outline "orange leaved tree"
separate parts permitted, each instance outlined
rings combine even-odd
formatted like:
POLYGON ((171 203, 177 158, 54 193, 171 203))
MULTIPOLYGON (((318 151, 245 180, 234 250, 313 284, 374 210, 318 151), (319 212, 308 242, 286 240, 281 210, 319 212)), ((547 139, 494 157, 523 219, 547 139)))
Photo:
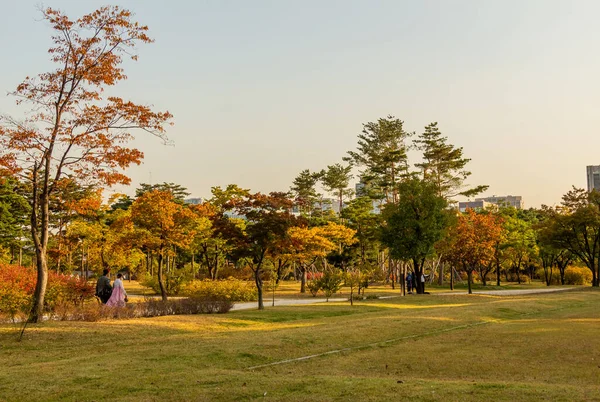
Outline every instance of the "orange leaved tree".
POLYGON ((495 252, 495 247, 503 234, 502 221, 497 215, 493 214, 478 213, 469 208, 466 213, 459 215, 457 221, 450 229, 443 247, 445 251, 445 259, 461 267, 468 274, 468 293, 472 294, 472 272, 482 265, 488 264, 493 260, 495 252))
POLYGON ((105 90, 126 78, 122 65, 123 57, 130 57, 136 61, 135 46, 140 43, 149 43, 153 40, 147 36, 147 27, 132 20, 132 12, 115 6, 107 6, 74 20, 57 10, 49 8, 42 11, 43 18, 54 30, 52 47, 48 51, 56 69, 24 80, 12 94, 17 98, 17 104, 29 107, 23 119, 3 117, 0 126, 0 167, 7 168, 29 183, 31 190, 31 232, 35 248, 37 267, 37 280, 30 320, 37 323, 42 313, 48 275, 47 254, 49 231, 49 200, 62 179, 67 175, 76 179, 109 185, 130 182, 121 171, 133 163, 139 164, 143 156, 139 150, 127 147, 133 129, 141 129, 165 140, 164 125, 172 116, 167 112, 153 112, 150 107, 136 104, 115 96, 108 96, 105 90))
POLYGON ((187 248, 192 242, 198 230, 199 219, 187 205, 183 205, 176 201, 172 193, 168 191, 153 190, 145 193, 134 201, 131 207, 131 218, 137 230, 137 236, 141 244, 147 248, 158 253, 158 280, 162 298, 166 302, 167 294, 163 279, 163 265, 164 257, 168 255, 173 246, 180 248, 187 248))

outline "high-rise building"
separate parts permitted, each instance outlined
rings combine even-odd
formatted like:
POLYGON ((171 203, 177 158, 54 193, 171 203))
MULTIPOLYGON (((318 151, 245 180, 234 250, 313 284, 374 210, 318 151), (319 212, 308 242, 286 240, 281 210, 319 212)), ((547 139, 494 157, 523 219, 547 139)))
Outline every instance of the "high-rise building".
POLYGON ((513 207, 517 209, 524 209, 524 204, 522 196, 514 196, 510 195, 504 196, 494 196, 488 197, 476 198, 475 201, 483 201, 499 206, 509 206, 513 207))
POLYGON ((600 165, 590 165, 586 167, 587 175, 587 189, 589 193, 593 190, 600 191, 600 165))

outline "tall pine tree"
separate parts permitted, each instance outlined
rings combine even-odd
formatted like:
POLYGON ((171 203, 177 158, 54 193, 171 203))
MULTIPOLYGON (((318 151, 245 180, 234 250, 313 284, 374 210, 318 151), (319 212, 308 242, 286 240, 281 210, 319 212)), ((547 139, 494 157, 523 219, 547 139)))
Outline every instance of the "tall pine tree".
POLYGON ((465 169, 470 159, 463 157, 463 149, 455 147, 447 142, 447 137, 444 137, 439 130, 436 121, 425 127, 425 130, 414 142, 417 148, 423 152, 423 162, 414 165, 422 170, 423 179, 432 183, 435 187, 438 195, 447 200, 458 195, 471 196, 478 194, 486 190, 489 186, 481 185, 468 189, 465 188, 464 182, 472 173, 465 169))
POLYGON ((381 118, 374 122, 364 123, 362 132, 359 136, 357 151, 349 151, 346 160, 357 166, 365 168, 360 173, 361 181, 365 186, 369 195, 375 198, 384 199, 388 202, 396 203, 398 199, 397 188, 398 183, 407 175, 409 166, 408 161, 406 140, 413 134, 404 130, 402 121, 390 115, 386 118, 381 118))

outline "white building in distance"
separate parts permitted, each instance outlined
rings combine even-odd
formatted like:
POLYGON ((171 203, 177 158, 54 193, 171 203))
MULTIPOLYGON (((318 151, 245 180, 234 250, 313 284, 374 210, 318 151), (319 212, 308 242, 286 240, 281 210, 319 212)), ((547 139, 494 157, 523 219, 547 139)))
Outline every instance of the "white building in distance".
POLYGON ((587 189, 589 193, 593 190, 600 191, 600 165, 590 165, 586 167, 587 179, 587 189))

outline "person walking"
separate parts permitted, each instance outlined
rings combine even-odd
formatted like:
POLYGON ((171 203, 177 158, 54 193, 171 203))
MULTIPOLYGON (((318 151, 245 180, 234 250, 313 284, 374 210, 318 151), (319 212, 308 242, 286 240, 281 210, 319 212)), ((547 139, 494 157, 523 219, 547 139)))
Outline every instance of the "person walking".
POLYGON ((112 293, 109 300, 106 303, 107 306, 114 307, 124 307, 128 300, 127 295, 125 291, 122 279, 123 275, 119 273, 116 280, 114 281, 112 293))
POLYGON ((407 292, 408 294, 412 294, 412 283, 413 285, 412 273, 409 272, 406 277, 407 292))
POLYGON ((112 287, 108 275, 110 271, 109 269, 103 269, 103 275, 98 279, 96 287, 96 291, 95 295, 100 299, 103 304, 106 304, 111 296, 113 288, 112 287))

